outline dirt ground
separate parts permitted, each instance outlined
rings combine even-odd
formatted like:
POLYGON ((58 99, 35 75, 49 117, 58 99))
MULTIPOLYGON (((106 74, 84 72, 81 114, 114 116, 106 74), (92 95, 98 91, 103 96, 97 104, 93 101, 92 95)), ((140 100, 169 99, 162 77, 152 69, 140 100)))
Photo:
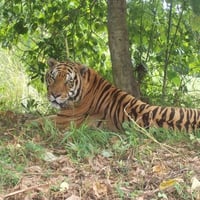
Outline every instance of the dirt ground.
MULTIPOLYGON (((45 154, 46 158, 42 160, 38 159, 31 159, 20 174, 19 182, 12 187, 3 187, 0 199, 13 200, 82 200, 117 200, 122 199, 127 200, 131 199, 140 200, 169 199, 167 200, 188 199, 200 200, 200 144, 198 140, 190 141, 181 141, 175 142, 167 146, 157 144, 147 137, 143 142, 135 147, 126 149, 126 151, 121 154, 103 150, 98 154, 93 156, 78 160, 70 158, 66 149, 52 147, 45 145, 46 150, 45 154)), ((1 138, 16 133, 16 130, 21 130, 19 126, 30 117, 26 115, 18 115, 10 111, 1 113, 0 126, 1 138)), ((9 143, 18 145, 16 137, 10 137, 10 141, 6 143, 8 146, 9 143)), ((36 136, 31 139, 36 143, 38 139, 36 136)))

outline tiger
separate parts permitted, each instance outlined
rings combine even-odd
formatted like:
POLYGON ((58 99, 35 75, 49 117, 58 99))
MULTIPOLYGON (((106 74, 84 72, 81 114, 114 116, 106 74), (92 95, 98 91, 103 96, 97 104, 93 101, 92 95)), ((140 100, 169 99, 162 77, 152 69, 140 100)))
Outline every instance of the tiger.
POLYGON ((85 123, 92 127, 103 129, 107 129, 115 132, 124 131, 123 124, 125 121, 129 122, 133 120, 135 122, 141 127, 149 129, 151 127, 160 127, 165 129, 169 129, 188 132, 192 132, 198 130, 200 126, 200 110, 187 108, 157 106, 148 104, 126 92, 116 87, 100 75, 93 69, 79 63, 70 61, 61 62, 54 59, 55 58, 50 58, 48 61, 49 68, 45 77, 47 89, 47 97, 53 106, 60 109, 56 115, 50 116, 50 118, 59 129, 67 129, 72 122, 78 127, 85 123))

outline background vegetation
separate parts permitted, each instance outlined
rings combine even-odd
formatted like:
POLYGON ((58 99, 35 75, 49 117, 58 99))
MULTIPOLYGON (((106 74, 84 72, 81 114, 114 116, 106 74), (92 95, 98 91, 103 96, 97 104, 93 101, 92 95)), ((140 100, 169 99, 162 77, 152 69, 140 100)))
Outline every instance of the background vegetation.
MULTIPOLYGON (((110 57, 109 57, 107 29, 107 1, 76 0, 52 1, 43 1, 39 0, 31 1, 26 1, 20 0, 10 1, 2 0, 0 4, 1 9, 0 38, 2 48, 12 50, 12 55, 15 55, 19 64, 19 68, 31 78, 31 84, 42 94, 45 90, 41 83, 43 82, 47 58, 53 57, 59 60, 65 60, 67 57, 86 64, 96 69, 108 79, 112 81, 110 57)), ((199 3, 194 0, 191 1, 179 0, 168 1, 152 0, 145 1, 139 0, 130 1, 127 1, 127 19, 132 58, 135 76, 137 79, 143 99, 151 103, 162 104, 190 106, 197 106, 199 97, 194 91, 193 84, 194 78, 198 78, 200 70, 199 63, 200 36, 199 31, 200 24, 199 9, 199 3), (196 98, 192 97, 192 101, 185 95, 192 91, 196 98)), ((5 101, 2 97, 0 100, 5 101)))

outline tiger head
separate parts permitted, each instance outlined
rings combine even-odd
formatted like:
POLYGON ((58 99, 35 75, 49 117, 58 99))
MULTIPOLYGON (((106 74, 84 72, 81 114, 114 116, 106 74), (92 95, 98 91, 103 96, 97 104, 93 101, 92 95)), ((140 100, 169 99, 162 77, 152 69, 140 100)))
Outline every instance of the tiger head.
POLYGON ((84 75, 87 72, 88 68, 82 65, 68 61, 66 62, 59 62, 52 58, 51 57, 48 61, 49 69, 46 74, 47 94, 48 99, 52 104, 54 107, 61 108, 65 108, 69 106, 73 106, 74 105, 80 101, 82 95, 83 85, 82 83, 84 75))

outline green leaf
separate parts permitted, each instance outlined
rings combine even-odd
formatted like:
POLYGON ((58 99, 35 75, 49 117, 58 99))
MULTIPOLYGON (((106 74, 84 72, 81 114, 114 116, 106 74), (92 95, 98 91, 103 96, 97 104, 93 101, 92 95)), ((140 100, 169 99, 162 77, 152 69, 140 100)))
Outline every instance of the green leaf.
POLYGON ((28 32, 28 28, 26 27, 23 19, 21 19, 16 23, 15 23, 14 27, 15 31, 19 34, 24 34, 28 32))

